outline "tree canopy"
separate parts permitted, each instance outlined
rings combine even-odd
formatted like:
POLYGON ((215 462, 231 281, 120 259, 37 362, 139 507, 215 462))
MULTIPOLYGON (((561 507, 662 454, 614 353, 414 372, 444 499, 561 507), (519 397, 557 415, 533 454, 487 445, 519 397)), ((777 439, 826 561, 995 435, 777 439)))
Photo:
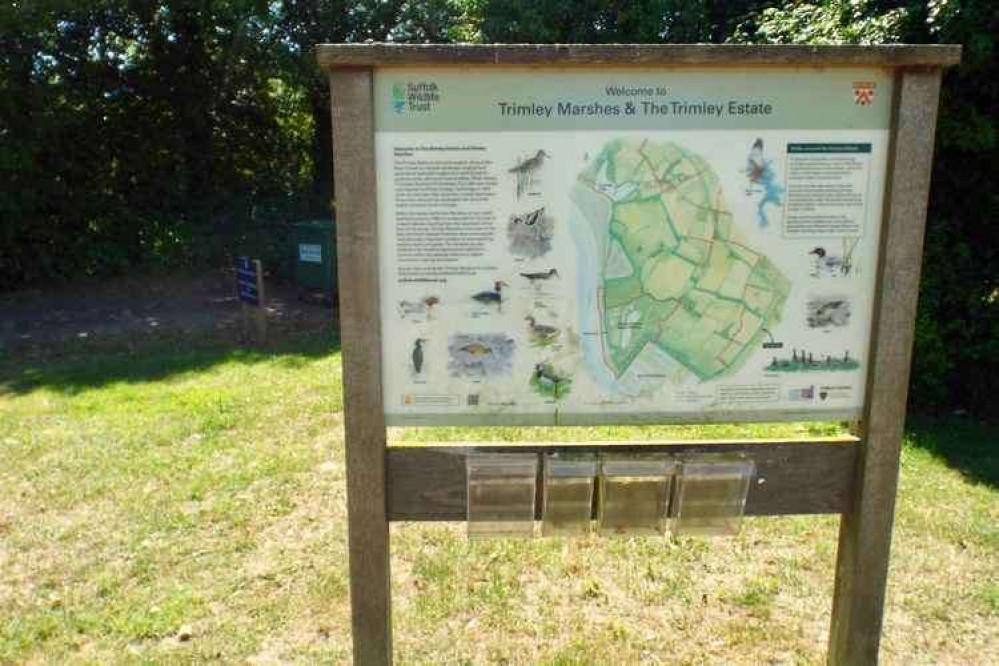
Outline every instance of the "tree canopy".
POLYGON ((278 256, 283 222, 302 216, 329 216, 333 202, 328 90, 309 52, 313 44, 373 40, 409 42, 592 42, 963 43, 964 63, 947 74, 943 96, 916 352, 915 397, 921 404, 983 405, 995 391, 999 364, 999 235, 995 221, 999 193, 992 186, 999 164, 996 117, 999 70, 995 53, 999 6, 989 0, 828 0, 805 2, 762 0, 505 0, 15 0, 0 6, 0 272, 0 290, 36 283, 162 267, 173 269, 213 265, 239 250, 278 256))

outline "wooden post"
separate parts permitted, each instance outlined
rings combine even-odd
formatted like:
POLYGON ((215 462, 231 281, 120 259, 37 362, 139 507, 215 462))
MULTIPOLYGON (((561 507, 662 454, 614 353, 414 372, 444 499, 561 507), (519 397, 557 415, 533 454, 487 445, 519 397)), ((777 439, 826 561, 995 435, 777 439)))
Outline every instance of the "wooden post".
POLYGON ((851 508, 842 515, 828 658, 830 664, 864 665, 877 663, 882 624, 891 537, 912 350, 941 73, 940 68, 900 69, 896 75, 893 130, 890 145, 884 226, 882 233, 877 299, 874 316, 861 450, 858 457, 851 508))
POLYGON ((238 337, 241 344, 248 344, 250 339, 249 309, 250 307, 246 302, 242 301, 240 303, 240 315, 238 337))
POLYGON ((390 596, 390 556, 385 484, 385 459, 386 435, 381 387, 381 338, 378 281, 375 154, 374 147, 373 74, 370 68, 333 69, 330 76, 332 108, 339 276, 349 277, 350 287, 340 290, 348 508, 350 590, 352 613, 354 664, 390 664, 392 660, 390 596))

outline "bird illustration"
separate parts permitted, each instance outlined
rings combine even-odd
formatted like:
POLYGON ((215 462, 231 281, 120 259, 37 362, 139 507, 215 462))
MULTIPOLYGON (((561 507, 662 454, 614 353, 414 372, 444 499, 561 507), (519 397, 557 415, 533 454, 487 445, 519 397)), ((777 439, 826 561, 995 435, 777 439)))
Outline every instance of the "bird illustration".
POLYGON ((478 342, 472 342, 459 348, 460 350, 473 357, 480 357, 488 355, 492 353, 492 349, 478 342))
POLYGON ((529 324, 531 333, 534 338, 540 341, 546 341, 555 338, 560 332, 558 328, 548 325, 538 324, 533 316, 529 315, 524 318, 529 324))
POLYGON ((499 304, 502 302, 502 288, 509 285, 505 282, 501 280, 495 281, 493 290, 489 291, 483 291, 475 294, 471 297, 477 301, 486 304, 496 303, 499 304))
POLYGON ((559 397, 559 385, 563 382, 563 378, 557 375, 553 368, 549 364, 543 363, 539 363, 535 365, 534 378, 540 385, 551 386, 553 390, 554 396, 557 400, 559 397))
POLYGON ((850 309, 849 302, 844 300, 836 300, 824 303, 815 308, 814 312, 807 317, 808 324, 813 327, 840 326, 844 326, 849 322, 850 314, 850 309))
POLYGON ((767 166, 766 161, 763 155, 763 142, 762 138, 757 138, 753 145, 748 158, 748 167, 747 172, 750 182, 755 183, 759 183, 763 178, 767 166))
POLYGON ((551 157, 543 150, 538 150, 535 155, 523 161, 508 170, 511 173, 529 173, 535 171, 541 167, 545 159, 551 157))
POLYGON ((534 226, 538 221, 543 219, 544 215, 545 207, 543 206, 530 212, 520 215, 512 215, 512 224, 522 224, 525 226, 534 226))
POLYGON ((519 199, 524 193, 533 183, 533 176, 536 171, 540 169, 544 160, 550 156, 543 150, 538 150, 534 156, 523 161, 511 168, 509 172, 515 174, 516 178, 516 195, 519 199))
POLYGON ((440 299, 436 296, 429 296, 417 301, 410 301, 404 300, 399 302, 399 310, 403 319, 410 315, 414 315, 427 313, 428 317, 432 314, 433 307, 440 303, 440 299))
POLYGON ((529 280, 530 284, 537 284, 537 281, 542 280, 548 280, 553 277, 561 277, 555 268, 552 268, 547 271, 540 272, 520 273, 521 276, 529 280))
POLYGON ((817 276, 825 273, 831 275, 839 274, 844 275, 849 275, 849 265, 844 261, 843 257, 836 255, 829 255, 824 247, 817 247, 808 253, 816 257, 816 266, 812 276, 817 276))
POLYGON ((416 374, 422 374, 424 359, 424 354, 422 346, 427 340, 422 338, 417 338, 415 341, 411 356, 414 370, 416 374))

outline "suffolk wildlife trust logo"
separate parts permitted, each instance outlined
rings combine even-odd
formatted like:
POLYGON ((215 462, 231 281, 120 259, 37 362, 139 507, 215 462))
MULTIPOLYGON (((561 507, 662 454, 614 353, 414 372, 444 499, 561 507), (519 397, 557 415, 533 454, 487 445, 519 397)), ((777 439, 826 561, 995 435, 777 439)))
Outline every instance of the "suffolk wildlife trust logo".
POLYGON ((875 83, 871 81, 854 81, 852 85, 855 104, 859 106, 869 106, 873 101, 875 90, 875 83))
POLYGON ((434 82, 398 82, 392 85, 392 107, 396 114, 413 113, 430 113, 440 101, 441 97, 439 86, 434 82))

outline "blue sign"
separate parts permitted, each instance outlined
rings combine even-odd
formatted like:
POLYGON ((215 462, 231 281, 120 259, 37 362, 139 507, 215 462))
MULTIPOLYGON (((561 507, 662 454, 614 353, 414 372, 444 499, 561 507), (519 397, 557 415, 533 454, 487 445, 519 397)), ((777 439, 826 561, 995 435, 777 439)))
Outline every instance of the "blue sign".
POLYGON ((237 260, 236 272, 237 276, 238 296, 240 301, 252 305, 256 306, 260 305, 260 295, 258 289, 258 279, 257 268, 258 264, 247 257, 239 257, 237 260))

